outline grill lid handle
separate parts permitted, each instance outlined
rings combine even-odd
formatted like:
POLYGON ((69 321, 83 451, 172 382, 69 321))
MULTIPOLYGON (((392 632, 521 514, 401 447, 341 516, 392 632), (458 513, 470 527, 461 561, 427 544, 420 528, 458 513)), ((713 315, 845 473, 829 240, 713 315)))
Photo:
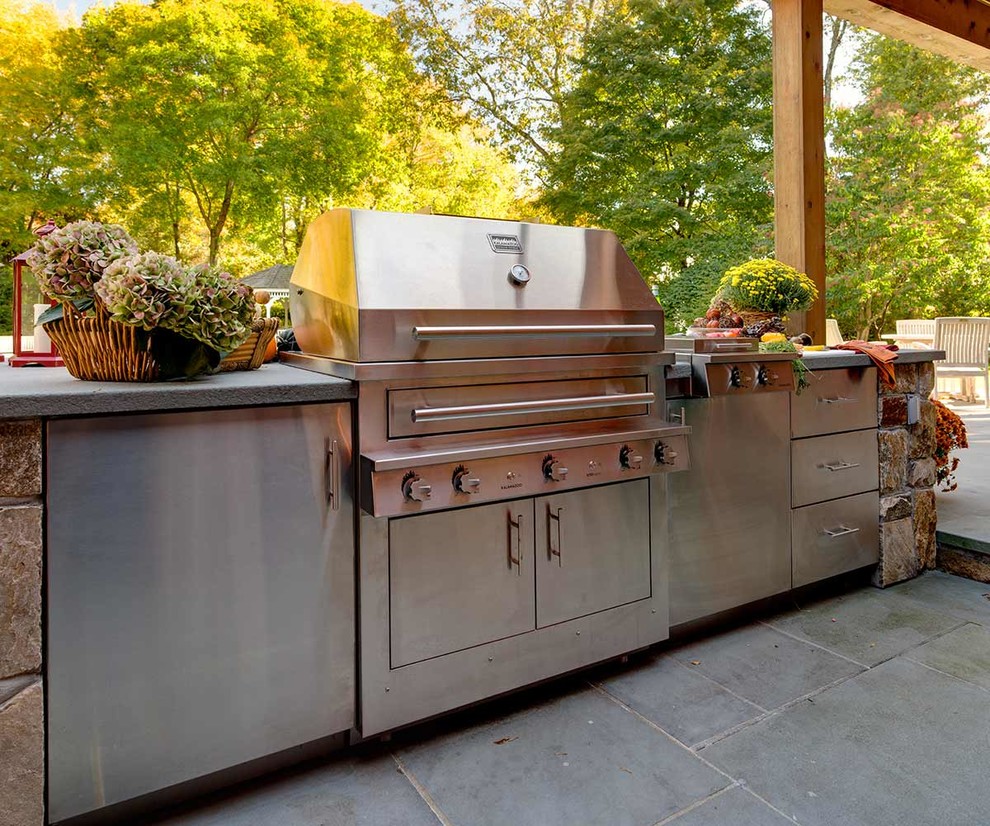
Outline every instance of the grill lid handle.
POLYGON ((412 334, 418 340, 497 338, 562 337, 652 337, 658 332, 655 324, 586 324, 584 325, 519 325, 497 326, 414 326, 412 334))
POLYGON ((657 400, 654 392, 644 392, 593 396, 549 399, 447 407, 417 408, 412 411, 413 422, 421 422, 512 415, 522 415, 534 413, 597 409, 633 405, 651 405, 657 400))

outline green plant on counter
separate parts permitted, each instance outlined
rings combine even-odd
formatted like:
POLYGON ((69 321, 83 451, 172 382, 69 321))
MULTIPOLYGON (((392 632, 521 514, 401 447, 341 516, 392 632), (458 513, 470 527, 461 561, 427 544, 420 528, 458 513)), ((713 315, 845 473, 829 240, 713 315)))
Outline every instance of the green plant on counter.
MULTIPOLYGON (((791 365, 795 380, 795 391, 798 395, 811 384, 808 378, 810 371, 801 358, 799 357, 791 361, 791 365)), ((791 341, 773 341, 769 342, 760 342, 759 351, 765 353, 798 353, 797 347, 791 341)))
POLYGON ((818 295, 814 282, 809 277, 790 266, 770 258, 751 260, 726 271, 718 286, 717 297, 726 300, 738 311, 746 310, 772 313, 780 315, 809 308, 818 295))

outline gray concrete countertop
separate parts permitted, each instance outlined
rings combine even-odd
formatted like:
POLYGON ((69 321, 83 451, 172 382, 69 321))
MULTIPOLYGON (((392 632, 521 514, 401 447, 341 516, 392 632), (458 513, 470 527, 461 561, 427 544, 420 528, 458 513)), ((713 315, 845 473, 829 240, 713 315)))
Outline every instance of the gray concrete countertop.
POLYGON ((237 407, 347 400, 356 398, 356 386, 349 381, 275 363, 264 365, 258 370, 233 372, 201 377, 186 381, 147 383, 81 381, 70 376, 64 368, 23 367, 13 369, 3 362, 0 366, 0 419, 54 417, 208 408, 237 407))
MULTIPOLYGON (((810 370, 868 366, 872 363, 867 356, 851 351, 833 350, 831 351, 816 351, 803 353, 803 361, 810 370)), ((945 358, 945 352, 928 349, 900 349, 898 353, 898 358, 894 364, 927 362, 945 358)))

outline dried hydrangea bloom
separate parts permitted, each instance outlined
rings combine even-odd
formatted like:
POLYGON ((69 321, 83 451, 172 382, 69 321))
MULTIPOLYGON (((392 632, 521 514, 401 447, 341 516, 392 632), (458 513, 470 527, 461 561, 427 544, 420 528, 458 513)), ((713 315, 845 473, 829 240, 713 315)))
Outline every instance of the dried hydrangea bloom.
POLYGON ((122 227, 87 221, 78 221, 56 229, 39 239, 28 254, 26 262, 46 294, 57 300, 68 301, 81 298, 94 297, 94 285, 99 282, 108 267, 116 261, 136 253, 138 246, 122 227))
POLYGON ((95 292, 115 321, 150 330, 158 326, 179 321, 189 310, 192 300, 192 281, 182 266, 175 258, 151 251, 119 259, 107 267, 101 280, 94 285, 95 292))
POLYGON ((188 309, 179 320, 166 319, 162 324, 179 334, 199 341, 221 352, 231 352, 250 337, 254 311, 253 290, 248 286, 238 282, 228 273, 204 266, 199 266, 186 271, 191 284, 188 309))

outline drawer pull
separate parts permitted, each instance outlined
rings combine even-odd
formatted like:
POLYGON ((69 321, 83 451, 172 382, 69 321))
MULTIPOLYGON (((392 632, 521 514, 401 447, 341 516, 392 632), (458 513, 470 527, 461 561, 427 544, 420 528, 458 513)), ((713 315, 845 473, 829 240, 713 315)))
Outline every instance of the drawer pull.
POLYGON ((860 528, 852 528, 840 525, 839 527, 833 530, 827 529, 828 528, 823 529, 823 534, 831 538, 835 538, 856 533, 860 531, 860 528))
POLYGON ((852 463, 839 461, 841 462, 829 463, 819 466, 825 469, 832 472, 860 467, 860 463, 852 463))
POLYGON ((832 404, 851 403, 855 403, 858 399, 849 397, 835 396, 837 397, 819 397, 818 401, 821 403, 832 404))

